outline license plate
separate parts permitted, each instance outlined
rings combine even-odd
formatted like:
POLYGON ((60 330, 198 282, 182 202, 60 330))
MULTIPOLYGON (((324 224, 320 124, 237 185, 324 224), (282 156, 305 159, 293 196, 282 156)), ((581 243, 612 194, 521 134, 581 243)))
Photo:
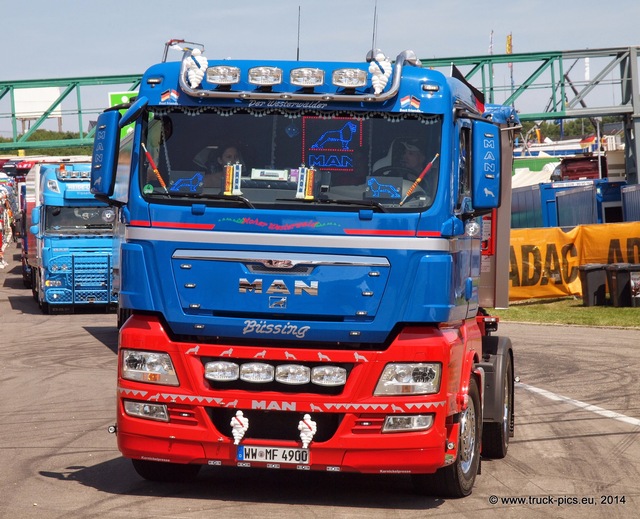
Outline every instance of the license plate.
POLYGON ((309 464, 310 457, 308 449, 274 447, 252 446, 240 445, 237 449, 237 457, 238 461, 252 461, 269 463, 292 464, 309 464))

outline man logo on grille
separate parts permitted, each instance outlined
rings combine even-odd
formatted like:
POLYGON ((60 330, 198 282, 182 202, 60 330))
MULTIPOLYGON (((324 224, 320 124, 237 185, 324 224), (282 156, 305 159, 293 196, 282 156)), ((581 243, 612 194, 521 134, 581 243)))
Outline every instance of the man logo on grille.
POLYGON ((287 305, 287 298, 285 297, 281 297, 271 296, 269 299, 269 308, 272 309, 285 309, 287 305))

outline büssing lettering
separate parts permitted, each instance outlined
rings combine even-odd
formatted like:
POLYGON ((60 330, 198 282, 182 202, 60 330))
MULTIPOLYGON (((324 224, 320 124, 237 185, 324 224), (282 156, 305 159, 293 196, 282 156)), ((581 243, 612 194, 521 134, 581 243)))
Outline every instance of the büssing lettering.
POLYGON ((301 339, 305 337, 310 328, 309 326, 296 326, 288 322, 285 324, 278 324, 268 323, 267 321, 245 320, 244 322, 243 335, 251 333, 273 335, 291 335, 297 338, 301 339))

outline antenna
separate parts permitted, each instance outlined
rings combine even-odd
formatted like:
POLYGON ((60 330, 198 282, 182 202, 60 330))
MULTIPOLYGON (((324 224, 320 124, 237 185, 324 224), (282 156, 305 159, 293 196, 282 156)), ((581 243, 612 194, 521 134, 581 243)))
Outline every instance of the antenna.
POLYGON ((296 61, 300 61, 300 28, 301 12, 301 8, 299 4, 298 11, 298 17, 297 38, 297 48, 296 61))
POLYGON ((377 40, 377 0, 375 0, 374 7, 374 17, 373 21, 372 40, 372 46, 371 48, 373 52, 376 48, 377 40))

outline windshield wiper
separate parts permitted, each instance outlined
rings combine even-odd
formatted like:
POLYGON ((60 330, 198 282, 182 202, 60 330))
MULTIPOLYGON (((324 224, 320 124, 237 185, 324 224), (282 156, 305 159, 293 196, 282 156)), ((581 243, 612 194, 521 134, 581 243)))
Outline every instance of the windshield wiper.
POLYGON ((156 196, 166 196, 174 200, 178 200, 184 198, 192 198, 210 200, 223 200, 227 202, 239 202, 245 205, 250 209, 255 209, 255 207, 246 197, 235 195, 219 195, 207 193, 183 193, 170 195, 167 193, 152 193, 156 196))
POLYGON ((300 203, 312 203, 334 205, 351 205, 371 208, 375 208, 381 212, 386 213, 387 212, 386 208, 379 203, 371 200, 365 200, 343 199, 338 200, 334 199, 317 199, 309 200, 295 198, 291 199, 275 199, 278 201, 282 201, 300 203))

